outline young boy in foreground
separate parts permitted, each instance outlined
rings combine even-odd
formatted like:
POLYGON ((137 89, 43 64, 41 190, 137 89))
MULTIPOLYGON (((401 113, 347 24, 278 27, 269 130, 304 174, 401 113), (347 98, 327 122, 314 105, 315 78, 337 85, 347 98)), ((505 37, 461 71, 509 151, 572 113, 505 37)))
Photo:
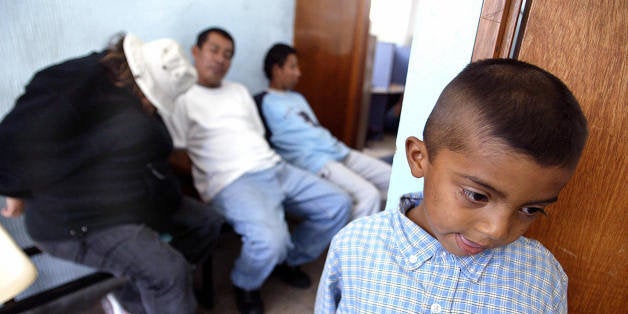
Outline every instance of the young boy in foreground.
POLYGON ((315 313, 439 313, 474 313, 489 312, 512 313, 567 313, 567 277, 553 255, 537 241, 522 236, 537 217, 545 214, 544 209, 554 201, 575 170, 587 137, 586 120, 575 97, 557 77, 535 66, 515 60, 491 59, 470 64, 443 90, 426 124, 422 141, 413 136, 406 139, 406 155, 413 177, 424 177, 424 187, 422 192, 402 196, 398 210, 391 210, 357 220, 337 234, 331 244, 317 294, 315 313))

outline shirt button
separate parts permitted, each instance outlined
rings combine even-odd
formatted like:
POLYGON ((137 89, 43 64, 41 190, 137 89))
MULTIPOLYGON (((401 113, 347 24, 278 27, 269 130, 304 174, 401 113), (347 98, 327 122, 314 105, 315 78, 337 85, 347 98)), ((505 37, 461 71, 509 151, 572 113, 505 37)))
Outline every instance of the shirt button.
POLYGON ((437 305, 436 303, 431 305, 431 312, 434 313, 440 313, 442 309, 442 308, 438 303, 437 305))
POLYGON ((410 263, 414 263, 413 264, 417 262, 418 260, 417 256, 413 255, 409 257, 409 258, 410 263))

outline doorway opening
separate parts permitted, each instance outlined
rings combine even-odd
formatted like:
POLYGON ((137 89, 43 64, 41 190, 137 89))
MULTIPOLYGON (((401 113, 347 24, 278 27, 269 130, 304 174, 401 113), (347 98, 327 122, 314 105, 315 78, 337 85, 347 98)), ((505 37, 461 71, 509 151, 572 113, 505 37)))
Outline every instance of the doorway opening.
POLYGON ((414 26, 414 10, 419 0, 400 0, 392 2, 385 0, 371 0, 370 17, 370 38, 369 43, 371 54, 370 75, 365 76, 370 82, 370 92, 367 96, 370 103, 367 122, 366 139, 364 151, 376 157, 385 159, 391 156, 395 150, 395 141, 399 123, 411 46, 414 26))

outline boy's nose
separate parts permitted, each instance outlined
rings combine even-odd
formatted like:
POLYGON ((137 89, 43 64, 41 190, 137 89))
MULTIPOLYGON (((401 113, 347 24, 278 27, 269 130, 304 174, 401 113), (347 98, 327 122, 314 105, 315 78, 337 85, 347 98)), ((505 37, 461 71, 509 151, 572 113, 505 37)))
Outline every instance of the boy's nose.
POLYGON ((482 221, 478 225, 478 230, 491 240, 497 242, 505 240, 509 234, 509 230, 511 226, 511 222, 512 216, 508 210, 499 210, 497 211, 492 211, 486 215, 482 221))

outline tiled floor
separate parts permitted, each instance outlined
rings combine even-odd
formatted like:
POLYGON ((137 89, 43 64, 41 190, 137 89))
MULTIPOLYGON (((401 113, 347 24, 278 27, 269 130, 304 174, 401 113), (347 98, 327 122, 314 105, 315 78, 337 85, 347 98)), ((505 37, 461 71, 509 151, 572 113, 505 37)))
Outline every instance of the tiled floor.
MULTIPOLYGON (((273 314, 313 313, 317 285, 323 268, 325 255, 316 260, 303 266, 303 270, 307 272, 313 281, 313 285, 309 288, 304 290, 295 288, 287 285, 274 276, 269 277, 261 289, 262 296, 265 306, 266 313, 273 314)), ((225 314, 238 313, 235 304, 233 290, 229 277, 231 266, 239 253, 240 243, 239 237, 234 232, 228 232, 222 234, 219 242, 214 252, 213 270, 214 278, 214 308, 208 313, 225 314)))
POLYGON ((391 155, 395 152, 395 146, 396 134, 384 133, 381 139, 377 140, 368 141, 365 146, 363 152, 367 154, 378 158, 387 157, 391 155))

